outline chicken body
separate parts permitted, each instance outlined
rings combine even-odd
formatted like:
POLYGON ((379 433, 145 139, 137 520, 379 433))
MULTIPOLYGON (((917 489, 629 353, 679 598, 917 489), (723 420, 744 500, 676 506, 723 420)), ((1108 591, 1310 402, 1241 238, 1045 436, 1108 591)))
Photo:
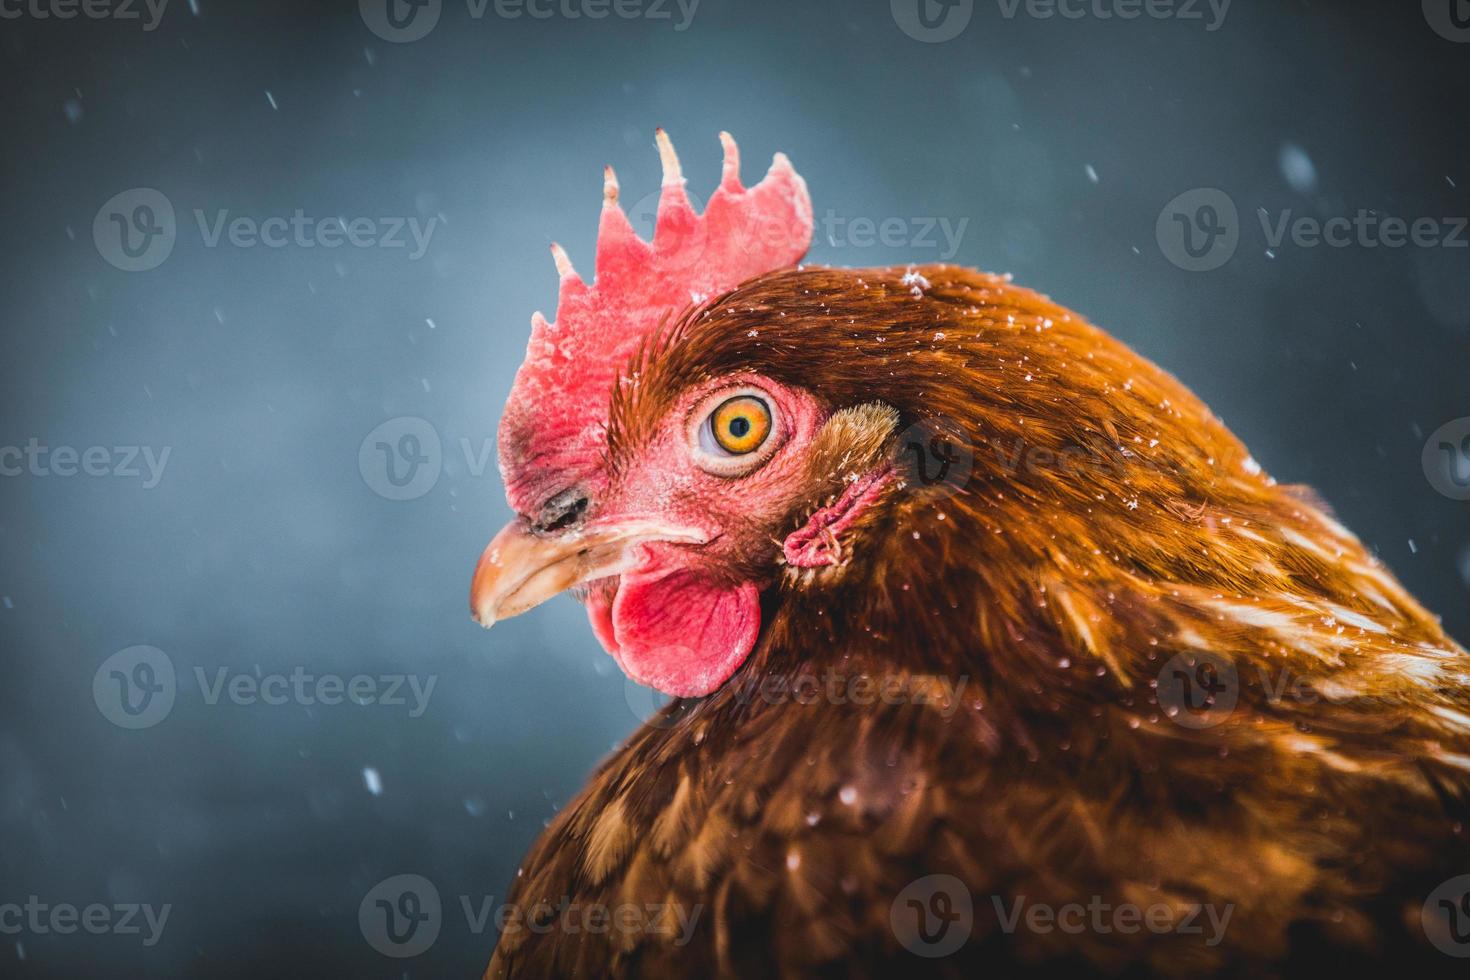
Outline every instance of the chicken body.
POLYGON ((1372 961, 1444 974, 1464 965, 1428 942, 1423 909, 1438 885, 1470 870, 1463 817, 1470 780, 1470 660, 1395 578, 1306 491, 1274 483, 1203 404, 1173 379, 1075 315, 1002 278, 942 266, 875 270, 802 269, 765 275, 689 311, 627 364, 608 425, 609 468, 617 472, 682 389, 700 380, 749 373, 803 390, 847 426, 813 450, 804 500, 763 527, 770 553, 746 557, 741 572, 761 583, 761 631, 751 656, 710 696, 676 701, 632 736, 542 834, 515 880, 515 907, 486 975, 501 976, 1273 975, 1372 961), (893 467, 852 521, 829 526, 840 561, 803 568, 788 564, 779 544, 861 476, 893 467), (943 951, 947 928, 965 932, 956 949, 943 951))

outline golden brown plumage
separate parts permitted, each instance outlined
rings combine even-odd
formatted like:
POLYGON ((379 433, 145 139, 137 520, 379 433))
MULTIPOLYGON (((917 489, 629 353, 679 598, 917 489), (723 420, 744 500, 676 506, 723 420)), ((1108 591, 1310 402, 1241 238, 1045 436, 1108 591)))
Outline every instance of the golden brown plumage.
POLYGON ((1470 659, 1386 569, 1306 491, 1274 483, 1211 412, 1175 380, 1070 312, 1001 278, 936 265, 912 270, 801 269, 762 276, 685 314, 627 365, 612 408, 608 465, 614 470, 690 384, 748 371, 812 392, 836 416, 811 453, 810 498, 770 533, 777 542, 841 490, 845 479, 893 456, 901 475, 841 538, 844 564, 812 570, 782 568, 776 542, 761 573, 763 628, 754 653, 715 694, 672 704, 617 751, 543 834, 520 868, 513 899, 529 915, 542 903, 679 907, 694 924, 670 929, 506 930, 486 976, 1020 975, 1064 969, 1152 975, 1280 975, 1307 966, 1377 960, 1441 973, 1460 965, 1425 942, 1419 910, 1435 885, 1470 868, 1462 821, 1470 782, 1470 659), (1198 935, 1001 928, 1018 895, 1030 903, 1109 902, 1231 910, 1219 943, 1198 935), (903 948, 889 919, 894 900, 917 877, 955 874, 974 897, 974 934, 956 954, 930 961, 903 948), (924 487, 902 433, 943 423, 969 444, 969 477, 950 493, 924 487), (759 684, 802 677, 900 679, 908 696, 863 705, 823 696, 807 703, 759 684), (1213 676, 1218 704, 1180 699, 1213 676))

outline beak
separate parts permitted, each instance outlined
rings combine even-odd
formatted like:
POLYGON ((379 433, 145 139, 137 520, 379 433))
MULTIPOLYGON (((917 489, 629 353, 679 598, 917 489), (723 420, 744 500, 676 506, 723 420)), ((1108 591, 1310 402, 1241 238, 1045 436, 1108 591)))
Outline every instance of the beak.
POLYGON ((536 536, 523 521, 514 521, 502 529, 485 549, 476 568, 470 594, 471 616, 487 629, 500 620, 514 617, 581 583, 624 573, 638 564, 635 545, 658 541, 697 544, 706 543, 708 536, 693 528, 673 526, 650 519, 633 518, 544 537, 536 536))

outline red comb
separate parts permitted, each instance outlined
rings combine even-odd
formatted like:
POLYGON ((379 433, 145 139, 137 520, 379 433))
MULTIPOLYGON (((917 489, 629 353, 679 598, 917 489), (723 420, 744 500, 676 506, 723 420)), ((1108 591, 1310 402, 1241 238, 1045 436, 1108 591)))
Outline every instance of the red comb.
POLYGON ((592 286, 580 279, 563 249, 553 243, 552 252, 561 280, 556 323, 534 314, 530 343, 509 397, 500 430, 500 461, 510 505, 519 512, 533 514, 551 496, 575 485, 594 493, 604 477, 599 473, 610 395, 621 369, 646 335, 676 313, 758 275, 795 265, 808 249, 814 224, 807 186, 783 154, 777 154, 764 180, 748 190, 740 184, 738 148, 728 133, 719 134, 724 148, 723 178, 702 216, 695 213, 684 190, 685 181, 670 140, 660 128, 656 138, 663 165, 663 182, 652 243, 639 238, 618 202, 619 187, 611 166, 607 170, 592 286))

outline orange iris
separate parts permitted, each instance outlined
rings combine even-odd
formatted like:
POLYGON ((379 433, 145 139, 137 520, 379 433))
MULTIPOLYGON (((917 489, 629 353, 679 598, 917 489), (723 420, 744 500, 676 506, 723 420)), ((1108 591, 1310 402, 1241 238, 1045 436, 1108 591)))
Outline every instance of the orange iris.
POLYGON ((761 399, 747 395, 741 395, 729 399, 717 407, 711 415, 710 422, 714 438, 721 449, 733 455, 744 455, 753 452, 763 444, 769 435, 772 421, 769 407, 761 399))

